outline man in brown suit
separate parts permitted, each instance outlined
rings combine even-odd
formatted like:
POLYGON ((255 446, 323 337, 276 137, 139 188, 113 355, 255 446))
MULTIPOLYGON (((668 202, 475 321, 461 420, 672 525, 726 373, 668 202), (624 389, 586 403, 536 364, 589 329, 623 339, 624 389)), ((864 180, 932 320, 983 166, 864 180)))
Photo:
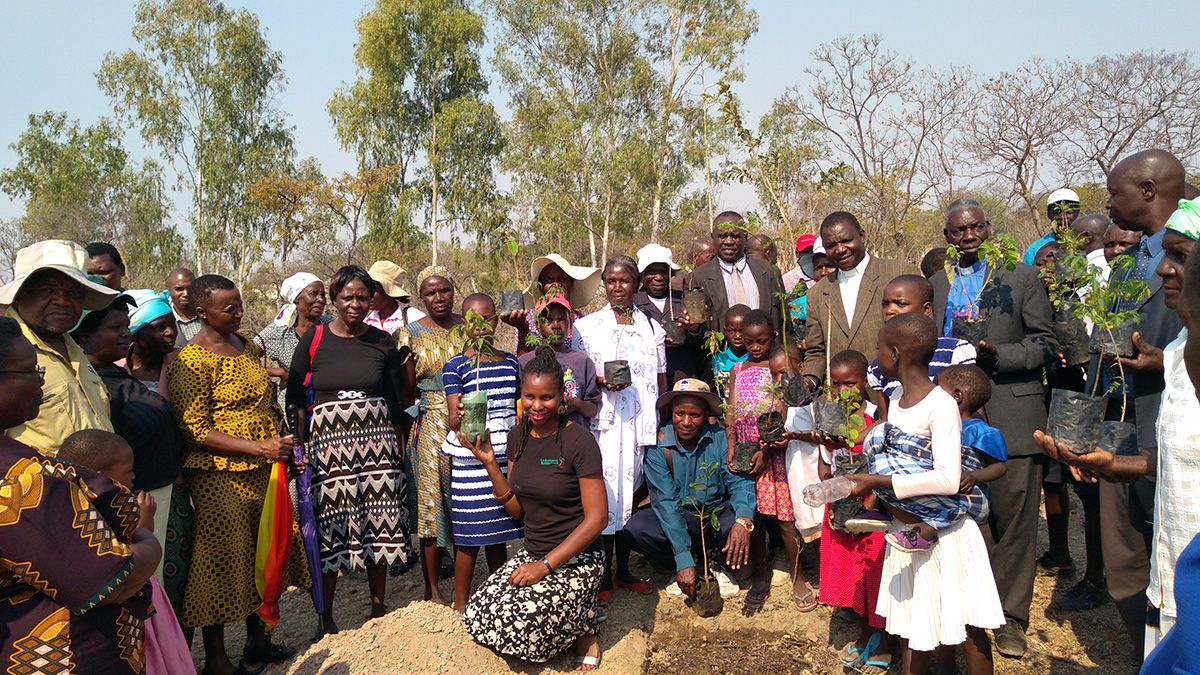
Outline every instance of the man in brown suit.
POLYGON ((726 211, 717 215, 713 224, 712 237, 716 247, 716 257, 696 268, 687 280, 687 288, 701 288, 708 298, 712 309, 708 324, 710 330, 720 331, 724 330, 724 318, 730 306, 743 304, 753 309, 761 309, 769 315, 773 332, 778 333, 780 322, 780 306, 777 295, 783 291, 781 272, 767 260, 745 256, 747 233, 742 215, 734 211, 726 211))
POLYGON ((849 212, 839 211, 830 214, 822 221, 819 232, 827 253, 837 268, 837 272, 817 282, 808 292, 808 306, 804 374, 814 385, 825 378, 826 351, 831 356, 849 348, 863 353, 869 362, 875 358, 879 331, 884 323, 880 309, 883 289, 894 277, 907 274, 919 274, 919 269, 911 263, 872 257, 866 251, 863 229, 855 216, 849 212))

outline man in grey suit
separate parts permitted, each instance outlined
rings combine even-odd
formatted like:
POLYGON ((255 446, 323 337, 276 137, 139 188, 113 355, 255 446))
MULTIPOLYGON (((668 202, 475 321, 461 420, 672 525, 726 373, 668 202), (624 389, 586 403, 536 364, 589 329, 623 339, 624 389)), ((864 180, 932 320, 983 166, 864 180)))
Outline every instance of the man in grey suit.
POLYGON ((822 221, 819 232, 823 246, 838 271, 819 281, 809 289, 806 328, 807 347, 803 372, 813 386, 826 377, 825 368, 826 357, 850 348, 863 353, 869 362, 875 358, 878 342, 878 334, 884 322, 880 309, 884 287, 895 277, 908 274, 919 274, 919 269, 911 263, 870 256, 866 251, 864 231, 856 217, 849 212, 839 211, 830 214, 822 221))
POLYGON ((693 270, 687 282, 689 288, 700 288, 707 296, 712 308, 708 324, 709 330, 722 331, 726 314, 730 306, 743 303, 752 309, 760 309, 768 314, 774 332, 778 334, 781 317, 777 294, 782 292, 783 285, 780 271, 766 260, 746 257, 745 252, 747 236, 743 215, 734 211, 724 211, 716 216, 713 223, 712 236, 716 246, 716 257, 693 270))
POLYGON ((990 484, 989 547, 993 572, 1008 623, 995 633, 997 651, 1014 658, 1024 655, 1035 574, 1036 543, 1043 456, 1032 437, 1034 430, 1044 430, 1047 414, 1044 402, 1043 368, 1055 359, 1058 346, 1052 330, 1052 309, 1046 292, 1034 268, 1020 263, 1015 270, 994 269, 985 286, 986 265, 978 256, 980 246, 991 234, 991 226, 981 205, 973 199, 959 199, 948 206, 943 224, 946 241, 960 252, 953 288, 945 270, 933 276, 935 322, 948 335, 952 317, 970 314, 988 319, 985 337, 977 345, 977 364, 989 374, 993 384, 991 400, 984 408, 988 422, 1002 432, 1008 447, 1007 473, 990 484))
MULTIPOLYGON (((1125 271, 1113 271, 1113 277, 1140 279, 1146 282, 1150 294, 1134 306, 1139 316, 1139 330, 1134 335, 1135 356, 1120 359, 1128 386, 1110 391, 1109 419, 1119 418, 1123 396, 1130 400, 1125 419, 1136 424, 1139 451, 1154 457, 1157 453, 1156 424, 1161 395, 1164 388, 1163 347, 1177 337, 1183 325, 1177 313, 1165 306, 1161 277, 1154 273, 1164 255, 1162 241, 1166 222, 1184 195, 1185 169, 1177 158, 1163 150, 1148 150, 1132 155, 1115 165, 1106 182, 1110 196, 1107 205, 1112 222, 1120 228, 1141 233, 1140 243, 1125 250, 1121 255, 1134 257, 1134 265, 1125 271)), ((1114 599, 1134 646, 1134 654, 1140 659, 1145 635, 1146 603, 1145 591, 1149 581, 1152 526, 1154 507, 1154 478, 1142 477, 1131 483, 1100 483, 1101 539, 1109 595, 1114 599)), ((1088 377, 1101 377, 1101 391, 1105 390, 1117 371, 1094 357, 1088 377)))

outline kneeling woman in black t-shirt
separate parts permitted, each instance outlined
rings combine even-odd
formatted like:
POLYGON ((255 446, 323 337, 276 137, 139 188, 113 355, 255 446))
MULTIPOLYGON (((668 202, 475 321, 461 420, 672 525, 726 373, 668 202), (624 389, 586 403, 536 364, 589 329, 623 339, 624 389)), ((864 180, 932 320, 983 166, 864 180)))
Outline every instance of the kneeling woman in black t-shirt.
POLYGON ((492 575, 470 600, 463 619, 474 640, 501 653, 534 662, 545 662, 574 644, 580 671, 598 667, 600 651, 596 636, 598 620, 596 597, 605 563, 599 537, 606 524, 608 507, 599 447, 589 431, 567 420, 563 412, 563 371, 551 350, 542 346, 521 373, 522 420, 508 433, 508 478, 497 465, 489 440, 485 436, 474 443, 460 433, 460 441, 483 463, 492 482, 495 495, 512 518, 525 521, 525 548, 492 575))

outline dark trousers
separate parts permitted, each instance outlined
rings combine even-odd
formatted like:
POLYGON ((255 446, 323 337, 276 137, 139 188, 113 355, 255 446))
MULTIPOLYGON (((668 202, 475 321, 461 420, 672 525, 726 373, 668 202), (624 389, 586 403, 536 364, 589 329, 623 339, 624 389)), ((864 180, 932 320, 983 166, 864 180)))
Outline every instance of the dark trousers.
POLYGON ((1039 517, 1039 507, 1042 476, 1041 455, 1008 458, 1006 475, 989 483, 990 497, 988 522, 985 530, 993 574, 1006 618, 1017 622, 1023 630, 1028 627, 1035 575, 1036 557, 1035 541, 1039 517))
POLYGON ((1149 557, 1153 504, 1145 504, 1130 484, 1101 482, 1100 486, 1101 540, 1108 592, 1117 607, 1134 647, 1134 652, 1140 659, 1143 649, 1147 602, 1146 590, 1148 585, 1150 568, 1149 557))
MULTIPOLYGON (((645 508, 634 513, 626 523, 622 531, 632 549, 642 554, 657 570, 676 572, 674 552, 657 516, 652 508, 645 508)), ((730 530, 735 523, 736 516, 726 503, 719 514, 720 528, 715 537, 711 531, 706 532, 706 544, 712 549, 718 550, 717 557, 724 559, 719 550, 724 546, 730 530)), ((700 548, 700 525, 698 517, 690 511, 684 509, 683 514, 692 542, 692 549, 698 573, 702 574, 700 568, 703 560, 700 548)), ((752 534, 752 538, 761 538, 763 529, 757 526, 752 534)), ((741 571, 749 572, 750 565, 741 571)))
MULTIPOLYGON (((1152 534, 1154 483, 1152 479, 1140 478, 1132 483, 1117 484, 1100 482, 1101 544, 1103 552, 1107 589, 1116 606, 1133 644, 1135 657, 1140 660, 1143 653, 1147 604, 1146 590, 1149 582, 1150 556, 1152 534)), ((1110 399, 1105 420, 1120 420, 1121 408, 1119 399, 1110 399)), ((1131 402, 1125 413, 1125 420, 1138 423, 1131 402)))

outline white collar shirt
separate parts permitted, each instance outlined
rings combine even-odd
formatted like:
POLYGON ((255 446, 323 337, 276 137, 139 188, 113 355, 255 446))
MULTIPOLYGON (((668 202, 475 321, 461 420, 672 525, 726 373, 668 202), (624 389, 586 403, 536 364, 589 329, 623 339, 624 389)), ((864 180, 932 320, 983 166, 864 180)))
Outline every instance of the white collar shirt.
POLYGON ((859 292, 864 272, 870 260, 869 254, 865 254, 860 263, 850 270, 839 270, 837 274, 837 281, 846 315, 847 326, 852 324, 859 292))

